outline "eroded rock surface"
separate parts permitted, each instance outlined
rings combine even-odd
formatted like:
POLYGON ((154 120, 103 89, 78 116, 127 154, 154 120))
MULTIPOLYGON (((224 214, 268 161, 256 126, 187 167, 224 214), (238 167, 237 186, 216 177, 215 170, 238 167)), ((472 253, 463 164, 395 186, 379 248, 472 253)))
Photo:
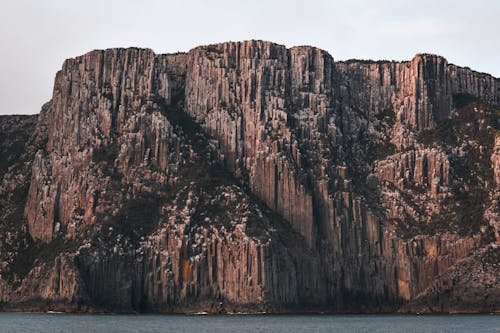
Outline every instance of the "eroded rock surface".
POLYGON ((147 49, 113 49, 94 52, 66 61, 56 76, 53 97, 36 117, 0 117, 2 154, 7 157, 0 166, 2 217, 0 300, 4 309, 29 309, 52 308, 79 311, 107 310, 120 311, 334 311, 498 311, 500 303, 498 256, 500 179, 499 173, 500 81, 493 77, 449 64, 440 56, 422 54, 407 62, 335 61, 327 52, 307 46, 289 48, 265 41, 245 41, 198 47, 186 53, 159 55, 147 49), (466 290, 471 277, 474 281, 474 291, 466 290))

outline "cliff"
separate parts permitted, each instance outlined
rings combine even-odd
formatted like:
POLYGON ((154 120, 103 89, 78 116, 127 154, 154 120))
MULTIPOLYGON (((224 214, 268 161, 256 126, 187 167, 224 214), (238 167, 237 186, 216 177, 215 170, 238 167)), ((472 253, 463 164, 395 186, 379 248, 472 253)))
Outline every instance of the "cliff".
POLYGON ((159 55, 148 49, 108 49, 66 60, 55 79, 53 96, 37 117, 5 116, 0 118, 1 179, 0 298, 2 310, 62 309, 68 311, 152 311, 156 312, 209 311, 307 311, 376 312, 382 311, 457 312, 499 311, 500 304, 499 269, 500 210, 500 79, 449 64, 441 57, 422 53, 409 62, 335 61, 327 52, 307 46, 289 48, 264 41, 245 41, 197 47, 187 53, 159 55))

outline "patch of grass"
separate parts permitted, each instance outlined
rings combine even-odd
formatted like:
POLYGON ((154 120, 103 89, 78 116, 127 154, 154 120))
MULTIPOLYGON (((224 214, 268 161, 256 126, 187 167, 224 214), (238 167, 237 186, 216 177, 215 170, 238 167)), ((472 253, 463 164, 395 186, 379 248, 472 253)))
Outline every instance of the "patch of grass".
POLYGON ((420 131, 417 136, 417 140, 423 144, 429 146, 435 144, 447 146, 456 146, 462 143, 465 138, 476 141, 481 145, 491 146, 493 143, 494 132, 500 130, 500 109, 481 101, 474 97, 469 95, 454 95, 454 103, 457 109, 455 113, 451 118, 443 120, 435 128, 420 131))
MULTIPOLYGON (((106 236, 114 237, 119 234, 123 235, 134 244, 138 243, 142 237, 150 234, 158 224, 159 220, 159 209, 161 197, 149 192, 141 192, 133 198, 128 200, 122 204, 121 208, 117 214, 107 219, 103 226, 103 229, 106 234, 112 227, 112 231, 106 236)), ((113 238, 110 242, 114 242, 113 238)))
POLYGON ((29 235, 26 235, 26 247, 17 253, 17 254, 9 268, 9 274, 6 279, 11 282, 13 281, 14 275, 19 279, 23 279, 31 270, 34 266, 36 262, 50 264, 59 255, 63 253, 74 253, 78 248, 79 244, 73 240, 69 240, 59 237, 49 243, 45 243, 33 240, 29 235))
POLYGON ((209 46, 205 46, 207 47, 205 48, 207 52, 221 54, 223 53, 223 50, 220 50, 217 45, 207 45, 209 46))
POLYGON ((456 108, 460 108, 471 104, 479 101, 481 100, 477 97, 467 94, 454 94, 453 97, 453 103, 456 108))
POLYGON ((36 120, 33 116, 1 116, 0 119, 0 176, 5 173, 8 168, 14 164, 18 163, 23 154, 26 150, 26 146, 35 130, 36 120))
POLYGON ((381 121, 387 126, 391 127, 395 124, 396 120, 396 115, 393 109, 383 109, 382 111, 375 115, 375 118, 380 121, 381 121))
POLYGON ((457 227, 460 234, 464 235, 477 233, 487 222, 483 217, 493 176, 490 159, 493 147, 494 137, 500 128, 500 110, 496 107, 483 102, 472 96, 460 94, 462 95, 454 95, 454 104, 457 109, 451 119, 447 119, 440 123, 436 128, 422 131, 418 134, 417 139, 426 146, 438 145, 446 151, 449 157, 453 182, 451 186, 452 197, 446 199, 443 203, 443 213, 435 217, 432 223, 422 232, 433 233, 439 230, 441 225, 448 226, 452 223, 457 227), (465 156, 458 156, 452 150, 460 146, 465 156))
POLYGON ((396 61, 386 60, 381 60, 361 59, 347 59, 349 60, 342 61, 339 63, 344 63, 348 65, 353 64, 361 64, 365 65, 378 64, 392 63, 396 61))
POLYGON ((117 157, 118 153, 118 149, 115 145, 109 144, 111 145, 105 145, 94 149, 92 157, 93 162, 97 163, 106 162, 106 163, 113 162, 117 157))
POLYGON ((498 266, 500 262, 500 247, 495 247, 497 248, 491 248, 486 251, 486 253, 484 253, 481 259, 483 264, 491 264, 496 265, 498 266))

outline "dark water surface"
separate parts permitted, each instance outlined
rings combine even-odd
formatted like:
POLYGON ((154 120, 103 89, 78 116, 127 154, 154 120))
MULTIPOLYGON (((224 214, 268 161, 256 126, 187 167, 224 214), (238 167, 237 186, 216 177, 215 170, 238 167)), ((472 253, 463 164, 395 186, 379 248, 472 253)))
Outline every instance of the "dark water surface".
POLYGON ((135 332, 173 332, 177 333, 190 332, 236 332, 240 333, 255 332, 273 332, 280 333, 303 332, 365 332, 369 333, 390 332, 426 332, 454 333, 469 332, 475 333, 490 332, 500 332, 500 315, 220 315, 216 316, 206 315, 98 315, 34 313, 0 313, 0 333, 10 333, 25 332, 29 333, 90 332, 122 333, 135 332))

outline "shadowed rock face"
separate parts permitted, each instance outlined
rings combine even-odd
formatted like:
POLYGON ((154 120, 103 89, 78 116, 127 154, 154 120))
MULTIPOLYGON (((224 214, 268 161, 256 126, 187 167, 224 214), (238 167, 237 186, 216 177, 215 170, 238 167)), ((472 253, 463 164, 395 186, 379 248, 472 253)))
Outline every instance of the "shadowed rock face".
POLYGON ((96 51, 66 61, 56 76, 53 97, 36 117, 1 116, 0 148, 6 159, 0 164, 2 216, 0 299, 4 309, 35 309, 52 308, 80 311, 110 309, 114 311, 331 311, 497 311, 500 303, 499 273, 500 197, 499 155, 500 81, 488 75, 448 64, 444 58, 423 54, 408 62, 335 61, 327 52, 308 46, 289 48, 260 40, 198 47, 184 54, 158 55, 147 49, 115 49, 96 51))

